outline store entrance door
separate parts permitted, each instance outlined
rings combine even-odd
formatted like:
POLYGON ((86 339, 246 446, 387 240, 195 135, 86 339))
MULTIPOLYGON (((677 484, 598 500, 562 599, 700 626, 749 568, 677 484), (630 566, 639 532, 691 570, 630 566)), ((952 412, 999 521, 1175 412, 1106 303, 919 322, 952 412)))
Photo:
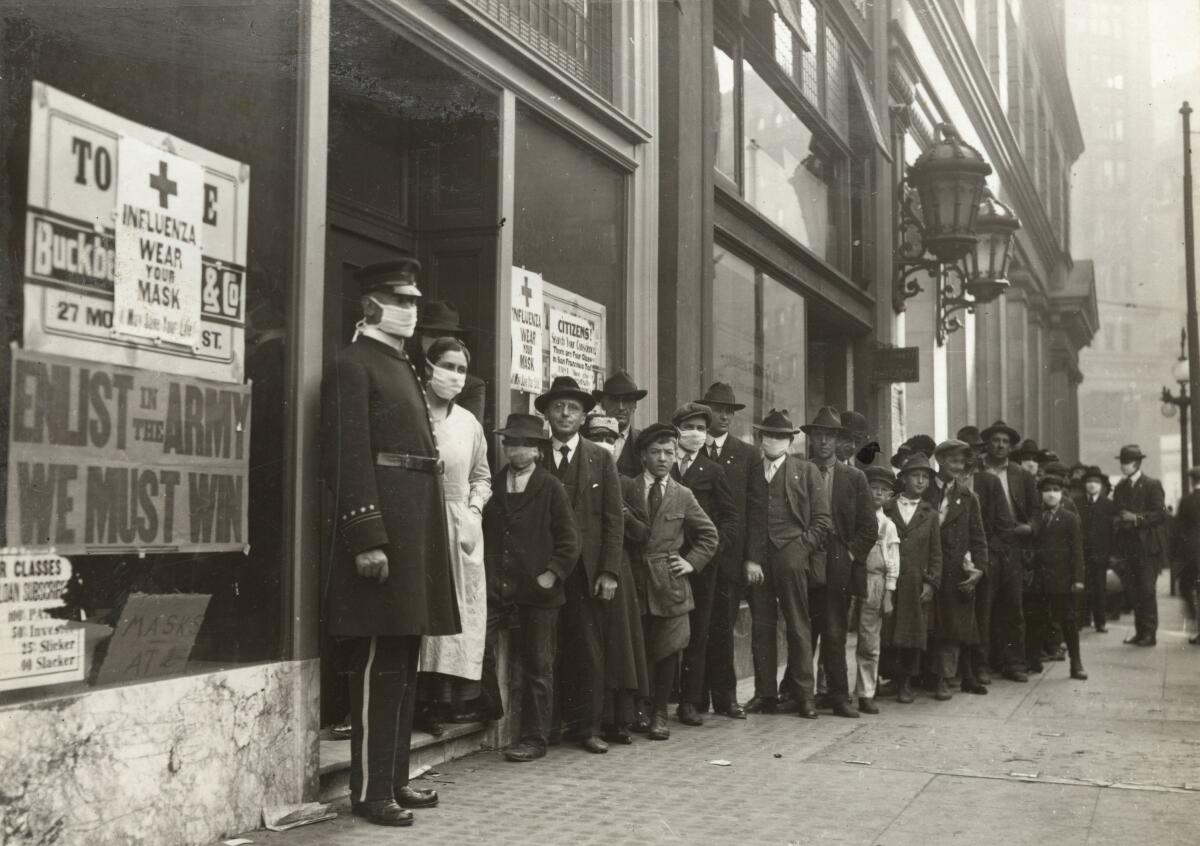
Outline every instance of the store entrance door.
MULTIPOLYGON (((324 349, 326 365, 350 339, 361 313, 354 271, 367 264, 415 255, 422 265, 419 283, 425 301, 443 300, 457 309, 471 355, 471 372, 487 382, 484 429, 494 429, 496 402, 496 309, 499 169, 498 96, 343 2, 332 8, 324 349)), ((348 714, 348 692, 335 642, 322 632, 322 726, 340 724, 348 714)), ((323 513, 323 577, 327 574, 333 547, 331 501, 327 496, 323 513)))

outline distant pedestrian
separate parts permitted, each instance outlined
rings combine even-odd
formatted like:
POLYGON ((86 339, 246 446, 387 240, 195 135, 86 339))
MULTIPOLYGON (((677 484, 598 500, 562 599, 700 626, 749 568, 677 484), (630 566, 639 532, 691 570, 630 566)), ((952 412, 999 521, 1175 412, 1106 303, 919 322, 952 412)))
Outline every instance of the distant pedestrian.
POLYGON ((1121 449, 1118 457, 1123 477, 1114 490, 1115 523, 1116 531, 1114 542, 1117 556, 1122 560, 1126 573, 1125 586, 1133 605, 1135 617, 1135 634, 1124 642, 1133 646, 1155 647, 1158 622, 1156 588, 1157 577, 1169 549, 1165 535, 1165 512, 1164 493, 1161 483, 1143 473, 1141 467, 1145 455, 1137 445, 1127 445, 1121 449))

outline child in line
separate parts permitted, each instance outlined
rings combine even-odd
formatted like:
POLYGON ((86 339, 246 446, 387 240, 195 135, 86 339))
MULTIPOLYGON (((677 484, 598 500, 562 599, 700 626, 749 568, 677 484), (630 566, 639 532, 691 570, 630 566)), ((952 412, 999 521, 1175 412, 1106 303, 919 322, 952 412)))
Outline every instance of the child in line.
POLYGON ((858 600, 858 632, 856 652, 857 675, 855 692, 859 712, 867 714, 878 714, 878 708, 874 702, 879 673, 880 643, 883 620, 893 612, 893 600, 900 569, 900 538, 894 522, 884 513, 884 507, 891 499, 896 479, 891 470, 878 466, 867 466, 865 470, 874 507, 878 531, 876 543, 868 554, 865 564, 865 588, 858 600))

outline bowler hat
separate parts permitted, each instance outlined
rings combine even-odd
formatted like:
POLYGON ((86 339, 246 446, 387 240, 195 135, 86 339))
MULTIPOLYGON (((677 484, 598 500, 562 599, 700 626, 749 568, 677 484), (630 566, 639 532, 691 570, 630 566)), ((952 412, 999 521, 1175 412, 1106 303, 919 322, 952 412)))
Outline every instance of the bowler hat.
POLYGON ((936 447, 934 440, 928 435, 920 434, 912 437, 906 442, 912 451, 921 453, 928 458, 932 458, 934 454, 936 447))
POLYGON ((894 472, 885 467, 872 465, 866 468, 864 472, 867 478, 869 484, 877 482, 886 485, 889 489, 893 487, 896 480, 896 476, 894 472))
POLYGON ((635 444, 635 448, 639 452, 656 442, 665 435, 675 438, 678 437, 678 431, 673 425, 659 422, 655 422, 639 432, 635 444))
POLYGON ((688 402, 678 408, 674 413, 672 417, 672 422, 675 427, 679 427, 685 420, 695 417, 703 417, 707 424, 711 425, 712 419, 712 410, 708 406, 694 402, 688 402))
POLYGON ((507 438, 535 440, 545 442, 551 438, 546 434, 544 421, 536 415, 515 412, 509 414, 504 428, 494 431, 498 435, 507 438))
POLYGON ((559 398, 574 399, 581 403, 585 412, 590 411, 596 404, 595 398, 590 394, 582 390, 574 378, 567 376, 556 376, 552 382, 550 389, 536 398, 534 402, 535 408, 540 412, 544 413, 551 402, 559 398))
POLYGON ((800 429, 807 434, 811 434, 817 431, 828 431, 839 432, 843 431, 841 419, 836 409, 830 406, 826 406, 819 409, 815 418, 811 423, 801 426, 800 429))
POLYGON ((592 391, 594 398, 599 399, 605 395, 613 397, 627 397, 637 400, 643 399, 648 392, 639 388, 627 371, 623 369, 619 369, 605 380, 603 387, 592 391))
POLYGON ((1042 451, 1037 444, 1035 440, 1031 438, 1027 438, 1018 445, 1014 442, 1014 448, 1010 453, 1010 457, 1018 462, 1029 459, 1036 460, 1042 451))
POLYGON ((934 451, 934 457, 941 461, 943 456, 949 453, 960 452, 970 454, 972 451, 970 444, 962 440, 956 439, 949 439, 937 445, 934 451))
POLYGON ((993 435, 998 434, 1004 434, 1008 436, 1010 443, 1014 445, 1020 442, 1020 435, 1016 430, 1009 426, 1002 420, 998 420, 982 431, 981 436, 985 442, 990 441, 993 435))
POLYGON ((370 264, 362 267, 355 271, 354 278, 359 287, 360 295, 365 296, 378 291, 389 292, 397 295, 418 297, 422 295, 417 286, 417 275, 421 269, 420 261, 411 257, 370 264))
POLYGON ((746 408, 745 404, 737 402, 732 386, 728 383, 720 382, 714 382, 708 389, 703 398, 697 401, 707 405, 721 405, 726 406, 733 410, 740 410, 746 408))
POLYGON ((1041 477, 1037 480, 1037 487, 1040 492, 1047 486, 1052 484, 1062 488, 1066 488, 1067 484, 1063 476, 1055 474, 1048 474, 1041 477))
POLYGON ((1043 477, 1050 476, 1065 479, 1069 476, 1069 470, 1066 465, 1059 461, 1049 461, 1041 469, 1041 474, 1043 477))
POLYGON ((1138 445, 1134 444, 1130 444, 1122 447, 1119 454, 1118 459, 1121 463, 1127 463, 1135 461, 1141 461, 1149 456, 1143 453, 1138 445))
POLYGON ((1091 479, 1096 479, 1106 483, 1110 482, 1106 473, 1098 466, 1087 466, 1083 475, 1083 480, 1087 481, 1091 479))
POLYGON ((448 302, 441 300, 431 300, 422 304, 418 321, 418 329, 426 333, 442 332, 447 333, 461 333, 463 328, 460 322, 459 312, 448 302))
POLYGON ((858 438, 866 439, 869 435, 867 418, 859 412, 851 410, 847 410, 842 412, 840 416, 841 427, 853 437, 858 438))
POLYGON ((983 439, 977 426, 971 425, 960 428, 956 434, 957 439, 966 442, 973 448, 978 448, 984 445, 983 439))
POLYGON ((899 475, 903 476, 909 473, 921 470, 927 471, 932 475, 933 471, 928 457, 919 452, 914 452, 905 461, 899 475))
POLYGON ((593 409, 587 416, 582 428, 585 433, 590 433, 609 432, 615 437, 619 437, 620 432, 618 421, 613 417, 609 416, 600 409, 593 409))
POLYGON ((761 423, 753 424, 753 428, 762 433, 793 436, 801 430, 794 426, 786 409, 781 410, 771 409, 764 417, 761 423))

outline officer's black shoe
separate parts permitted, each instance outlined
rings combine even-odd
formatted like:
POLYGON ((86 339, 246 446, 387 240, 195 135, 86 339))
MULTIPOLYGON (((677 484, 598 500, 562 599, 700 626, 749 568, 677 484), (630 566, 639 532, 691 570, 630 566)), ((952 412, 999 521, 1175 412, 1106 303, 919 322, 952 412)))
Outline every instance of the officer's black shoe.
POLYGON ((396 795, 396 801, 404 808, 431 808, 438 805, 439 797, 436 790, 420 790, 407 786, 400 789, 396 795))
POLYGON ((393 800, 388 799, 359 802, 352 802, 352 813, 362 818, 373 824, 384 826, 400 827, 413 825, 413 817, 412 812, 403 808, 393 800))

